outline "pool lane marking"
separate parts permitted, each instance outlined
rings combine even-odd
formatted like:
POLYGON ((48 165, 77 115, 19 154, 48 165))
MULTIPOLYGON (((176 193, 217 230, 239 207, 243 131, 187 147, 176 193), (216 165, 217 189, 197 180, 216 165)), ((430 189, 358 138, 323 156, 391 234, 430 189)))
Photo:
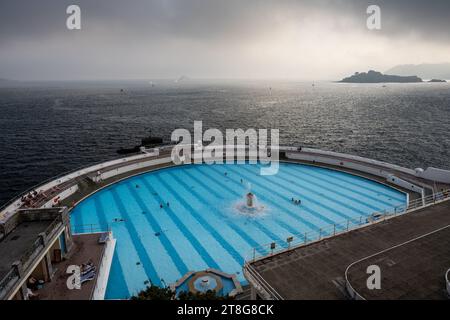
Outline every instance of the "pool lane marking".
MULTIPOLYGON (((368 197, 364 196, 366 199, 365 201, 357 198, 351 194, 346 194, 337 190, 338 189, 346 189, 323 179, 309 175, 300 171, 291 170, 288 172, 280 172, 281 175, 285 175, 293 177, 296 179, 301 180, 307 182, 311 185, 316 187, 327 191, 331 194, 334 194, 344 198, 345 199, 349 199, 356 203, 368 208, 368 210, 374 210, 371 212, 374 212, 382 210, 382 207, 376 206, 377 205, 366 203, 367 199, 374 200, 368 197), (328 187, 323 184, 328 184, 335 187, 334 189, 328 187)), ((291 183, 295 184, 300 186, 302 185, 296 184, 297 180, 293 180, 296 181, 291 183)), ((353 193, 353 191, 347 189, 347 191, 353 193)), ((375 202, 382 202, 384 201, 378 200, 375 202)))
MULTIPOLYGON (((178 271, 180 276, 185 275, 189 270, 189 269, 181 258, 173 245, 164 232, 160 232, 158 239, 159 240, 178 271)), ((144 202, 141 197, 137 192, 135 188, 132 187, 131 182, 127 182, 127 186, 132 196, 142 211, 148 212, 149 213, 144 215, 154 232, 162 230, 161 226, 153 216, 150 209, 144 202)))
MULTIPOLYGON (((276 175, 270 176, 267 180, 268 182, 290 191, 291 192, 299 195, 304 199, 309 201, 315 204, 319 207, 325 208, 327 210, 334 213, 339 216, 347 220, 354 220, 356 223, 356 219, 354 219, 344 213, 333 208, 328 205, 324 204, 317 200, 315 200, 312 196, 318 193, 313 190, 305 186, 297 184, 291 181, 288 181, 279 177, 276 175), (313 194, 313 195, 307 195, 304 193, 302 193, 302 189, 308 191, 313 194), (300 190, 295 189, 296 185, 300 190)), ((324 216, 318 212, 310 208, 309 209, 319 215, 328 220, 327 223, 332 225, 336 222, 329 218, 324 216)), ((324 197, 333 202, 339 203, 339 204, 350 209, 347 204, 342 204, 338 201, 323 194, 320 196, 324 197)), ((253 172, 252 168, 246 167, 243 168, 254 175, 258 173, 253 172)), ((306 205, 305 208, 309 208, 306 205)), ((358 211, 355 208, 354 211, 358 211)), ((362 210, 361 213, 365 213, 362 210)))
POLYGON ((80 205, 76 207, 75 208, 70 215, 72 219, 73 216, 73 223, 72 227, 79 227, 80 229, 79 231, 75 230, 73 232, 75 233, 85 232, 84 227, 83 211, 85 205, 80 205))
POLYGON ((113 255, 113 258, 111 268, 111 272, 108 279, 106 290, 105 299, 119 299, 130 298, 130 294, 128 286, 126 282, 120 260, 119 259, 117 253, 113 255), (118 289, 116 288, 120 288, 120 291, 125 290, 124 295, 120 294, 122 296, 108 296, 109 289, 114 291, 118 289), (116 268, 116 272, 114 272, 114 268, 116 268))
MULTIPOLYGON (((209 175, 207 175, 199 170, 197 170, 196 173, 203 176, 206 180, 210 180, 220 187, 223 191, 232 193, 238 199, 243 197, 243 194, 240 194, 221 183, 219 180, 209 175)), ((278 218, 277 216, 273 216, 273 223, 277 224, 288 232, 292 234, 293 233, 299 233, 299 231, 278 218)), ((271 236, 275 234, 269 231, 269 235, 266 231, 266 227, 256 220, 252 220, 253 224, 260 230, 257 231, 264 233, 269 239, 281 241, 281 240, 277 235, 275 239, 271 236)), ((205 187, 208 191, 213 193, 212 189, 205 187)), ((238 184, 239 188, 244 187, 240 184, 238 184)), ((228 180, 231 181, 237 184, 234 180, 228 180)), ((197 179, 196 177, 196 181, 200 181, 197 179)), ((218 198, 222 198, 219 195, 218 198)), ((240 228, 239 226, 236 227, 240 228)))
MULTIPOLYGON (((183 234, 187 240, 191 243, 200 256, 204 260, 205 264, 212 268, 220 270, 220 267, 210 255, 208 252, 184 224, 177 216, 175 212, 169 207, 165 206, 162 210, 168 213, 170 217, 177 227, 183 234)), ((160 203, 166 203, 147 181, 143 178, 142 181, 151 194, 158 199, 160 203)), ((157 174, 154 174, 153 177, 158 178, 157 174)))
MULTIPOLYGON (((161 210, 154 218, 156 220, 160 220, 162 223, 167 224, 166 229, 170 229, 172 234, 175 238, 173 242, 168 236, 169 241, 174 243, 184 255, 179 255, 184 262, 186 260, 190 266, 188 271, 195 269, 204 268, 208 268, 208 263, 202 255, 200 251, 199 252, 191 240, 189 234, 184 231, 174 219, 178 218, 175 214, 173 208, 168 207, 165 205, 167 200, 163 200, 155 190, 156 187, 158 189, 163 187, 158 185, 154 188, 152 186, 155 182, 153 181, 154 176, 142 176, 138 179, 148 194, 151 201, 148 206, 154 206, 156 210, 161 210), (170 209, 173 214, 166 212, 166 209, 170 209), (159 206, 164 202, 163 209, 159 206), (193 253, 186 254, 186 251, 189 251, 193 253), (189 249, 184 249, 185 245, 189 249), (182 258, 183 256, 187 259, 182 258)), ((180 220, 181 223, 184 223, 180 220)))
MULTIPOLYGON (((228 219, 224 219, 220 221, 224 221, 242 240, 248 244, 250 248, 260 247, 260 243, 259 243, 250 236, 243 231, 237 224, 233 222, 228 219)), ((196 183, 209 192, 215 195, 217 199, 222 199, 222 198, 216 191, 211 188, 209 188, 198 180, 197 178, 190 173, 183 171, 182 173, 184 174, 190 178, 196 183)), ((265 254, 266 252, 261 249, 259 249, 260 254, 265 254)), ((218 214, 214 212, 214 214, 220 218, 222 218, 222 215, 218 215, 218 214)), ((209 203, 206 202, 207 205, 210 206, 209 203)), ((193 192, 192 188, 190 192, 193 192)), ((261 232, 263 232, 262 229, 261 232)), ((198 193, 197 194, 199 197, 198 193)))
MULTIPOLYGON (((293 189, 275 181, 271 180, 268 180, 269 182, 282 188, 287 189, 294 193, 299 194, 305 199, 315 204, 319 207, 325 208, 326 209, 345 219, 345 220, 349 220, 355 223, 357 223, 356 219, 354 219, 339 211, 327 205, 323 204, 307 195, 301 194, 301 191, 293 189)), ((337 222, 326 217, 314 210, 305 206, 304 208, 305 210, 309 209, 312 212, 321 217, 326 222, 331 226, 337 222)), ((243 168, 254 175, 255 173, 248 168, 245 167, 243 168)), ((281 196, 283 196, 278 192, 272 189, 272 192, 276 193, 281 196)), ((271 176, 278 180, 281 179, 273 176, 271 176)), ((304 189, 308 189, 305 186, 304 189)))
MULTIPOLYGON (((290 212, 289 210, 284 207, 278 207, 279 203, 269 198, 264 198, 265 202, 271 204, 279 211, 285 212, 286 214, 296 221, 300 221, 301 222, 311 230, 318 231, 321 229, 318 226, 311 222, 294 213, 290 212)), ((202 172, 202 174, 212 179, 217 182, 215 183, 221 184, 221 182, 213 177, 206 174, 202 172)), ((294 231, 289 231, 294 234, 303 233, 304 231, 305 230, 301 230, 291 229, 294 231)), ((214 167, 209 169, 212 170, 211 174, 216 174, 220 176, 222 174, 216 171, 214 167)), ((240 185, 238 182, 233 180, 229 178, 229 181, 240 185)), ((280 219, 276 218, 278 222, 281 222, 280 219)), ((266 193, 266 190, 263 189, 263 192, 266 193)))
POLYGON ((398 195, 402 193, 392 188, 386 190, 382 184, 360 176, 342 172, 337 170, 334 170, 326 168, 319 167, 315 167, 318 174, 325 174, 324 171, 330 172, 332 177, 339 180, 340 179, 350 184, 355 183, 350 179, 354 178, 362 182, 363 184, 358 186, 362 188, 378 194, 381 194, 389 198, 396 199, 399 201, 404 201, 404 199, 400 199, 398 195), (352 175, 352 178, 348 177, 348 175, 352 175))
MULTIPOLYGON (((284 240, 283 240, 276 234, 270 230, 265 227, 262 223, 256 220, 253 220, 253 224, 259 228, 260 228, 263 233, 264 233, 271 239, 278 242, 283 243, 284 240)), ((229 188, 223 188, 224 191, 228 191, 237 195, 239 194, 235 191, 229 188)), ((220 218, 224 217, 220 214, 218 214, 218 217, 220 218)), ((197 195, 201 198, 202 198, 201 195, 197 195)), ((289 230, 285 230, 288 231, 289 233, 289 230)))
POLYGON ((99 196, 95 196, 93 197, 94 199, 95 206, 97 213, 97 217, 98 217, 100 221, 99 221, 102 228, 102 231, 108 231, 109 224, 104 210, 103 205, 99 196))
MULTIPOLYGON (((281 198, 280 202, 283 201, 291 201, 279 192, 274 189, 269 188, 257 181, 252 178, 253 172, 249 171, 252 175, 248 178, 248 174, 242 173, 237 172, 230 168, 230 170, 234 172, 238 175, 247 177, 246 180, 257 186, 261 189, 266 193, 269 193, 272 197, 281 198)), ((303 222, 316 232, 320 232, 322 228, 315 224, 307 220, 302 218, 299 214, 292 213, 287 209, 283 207, 279 207, 276 201, 268 197, 263 200, 271 203, 276 207, 282 210, 295 219, 303 222)), ((326 226, 335 224, 336 222, 326 217, 314 210, 306 206, 302 205, 300 208, 311 215, 322 221, 326 223, 326 226)), ((338 227, 343 227, 338 224, 335 225, 338 227)), ((300 229, 297 233, 301 233, 300 229)), ((267 181, 271 183, 273 181, 267 181)), ((283 185, 282 188, 286 188, 283 185)), ((325 232, 322 234, 326 234, 325 232)))
MULTIPOLYGON (((216 241, 224 250, 229 253, 232 258, 240 265, 245 261, 244 257, 229 244, 203 217, 197 213, 195 209, 182 197, 177 197, 176 200, 182 204, 191 214, 191 216, 197 220, 216 241)), ((181 185, 183 186, 187 193, 191 193, 196 192, 193 190, 189 190, 189 186, 188 186, 180 179, 175 179, 173 173, 166 172, 165 174, 169 175, 171 177, 181 185)), ((157 178, 166 188, 168 190, 174 195, 177 194, 174 189, 159 176, 157 178)))
POLYGON ((309 184, 328 191, 332 194, 336 194, 344 198, 344 200, 337 200, 336 198, 329 196, 324 193, 318 195, 338 204, 351 210, 357 212, 361 215, 367 216, 367 215, 378 211, 382 209, 380 207, 376 207, 372 205, 366 204, 362 201, 350 196, 345 195, 338 191, 319 185, 315 182, 307 178, 299 176, 291 172, 289 173, 279 171, 280 178, 284 177, 286 178, 282 178, 287 181, 294 186, 310 191, 312 193, 319 193, 313 189, 302 184, 303 181, 309 183, 309 184), (342 202, 346 200, 349 199, 362 205, 368 208, 368 212, 357 208, 352 205, 342 202), (292 175, 296 179, 292 180, 292 175))
POLYGON ((137 231, 128 212, 115 188, 113 188, 109 191, 113 194, 113 199, 122 215, 124 216, 124 222, 128 230, 137 254, 142 261, 140 261, 144 268, 146 274, 149 280, 151 280, 153 284, 160 286, 161 285, 161 281, 151 260, 146 251, 145 247, 142 242, 138 235, 137 231))
MULTIPOLYGON (((355 185, 349 182, 345 182, 351 186, 344 185, 343 185, 339 179, 331 175, 327 175, 317 170, 311 171, 313 170, 307 170, 306 172, 304 168, 299 168, 299 170, 294 170, 294 172, 303 174, 319 180, 324 182, 322 183, 327 183, 331 185, 337 186, 341 188, 360 195, 365 198, 370 199, 376 202, 380 202, 386 205, 392 206, 392 204, 385 200, 384 201, 384 197, 389 197, 384 194, 382 199, 376 197, 370 194, 362 192, 356 189, 352 188, 352 186, 359 187, 361 185, 355 185)), ((381 193, 371 190, 368 190, 372 193, 381 194, 381 193)), ((294 164, 292 167, 299 166, 294 164)), ((389 196, 392 199, 397 198, 389 196)))

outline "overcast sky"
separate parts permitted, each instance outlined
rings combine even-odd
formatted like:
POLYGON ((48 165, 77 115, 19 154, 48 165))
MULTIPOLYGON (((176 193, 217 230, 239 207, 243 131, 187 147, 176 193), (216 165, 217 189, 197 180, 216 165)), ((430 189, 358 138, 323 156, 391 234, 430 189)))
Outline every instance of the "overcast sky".
POLYGON ((305 80, 334 80, 357 71, 372 69, 384 71, 397 64, 409 64, 450 62, 450 0, 389 0, 385 1, 347 0, 97 0, 26 0, 0 0, 0 77, 21 80, 142 79, 174 78, 184 75, 194 78, 286 78, 305 80), (366 8, 370 3, 381 6, 382 30, 372 32, 366 28, 366 8), (81 8, 82 30, 70 31, 66 28, 66 7, 71 4, 78 4, 81 8))

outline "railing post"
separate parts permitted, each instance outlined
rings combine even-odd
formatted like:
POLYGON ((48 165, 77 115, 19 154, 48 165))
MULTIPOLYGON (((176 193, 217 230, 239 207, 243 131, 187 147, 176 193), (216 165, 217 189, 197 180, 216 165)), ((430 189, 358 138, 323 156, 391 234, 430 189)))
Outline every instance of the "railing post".
POLYGON ((256 257, 256 248, 253 248, 253 261, 255 261, 256 257))
POLYGON ((333 232, 333 236, 337 235, 336 234, 336 224, 333 224, 334 227, 333 232))
POLYGON ((305 232, 304 237, 304 242, 306 245, 307 241, 307 232, 305 232))
POLYGON ((349 231, 349 218, 347 221, 347 231, 349 231))

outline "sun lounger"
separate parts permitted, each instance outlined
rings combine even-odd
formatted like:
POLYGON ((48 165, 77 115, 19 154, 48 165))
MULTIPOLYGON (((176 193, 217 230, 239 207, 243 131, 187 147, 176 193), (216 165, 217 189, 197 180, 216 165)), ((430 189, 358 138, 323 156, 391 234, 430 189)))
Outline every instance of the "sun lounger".
POLYGON ((92 265, 93 266, 88 266, 86 269, 81 271, 81 274, 82 276, 87 274, 93 271, 95 272, 96 268, 96 267, 92 265))
POLYGON ((109 238, 109 234, 107 233, 102 233, 98 241, 99 244, 103 244, 106 243, 109 238))
POLYGON ((84 275, 81 275, 80 282, 82 285, 85 282, 90 281, 94 279, 96 274, 95 271, 96 270, 91 270, 91 271, 84 275))

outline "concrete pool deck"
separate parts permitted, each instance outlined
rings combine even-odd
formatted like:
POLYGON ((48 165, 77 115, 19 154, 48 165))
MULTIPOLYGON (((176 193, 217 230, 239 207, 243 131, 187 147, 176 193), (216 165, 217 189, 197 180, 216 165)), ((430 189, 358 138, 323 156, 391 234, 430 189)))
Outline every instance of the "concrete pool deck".
POLYGON ((348 277, 350 285, 364 298, 373 299, 446 299, 444 273, 450 266, 450 227, 450 200, 438 204, 330 238, 248 263, 261 277, 266 283, 284 299, 345 299, 349 297, 346 289, 345 276, 346 268, 356 261, 419 237, 424 237, 356 264, 349 268, 348 277), (366 285, 367 276, 366 267, 371 264, 379 264, 381 269, 381 290, 367 290, 366 285))
POLYGON ((75 246, 67 259, 54 265, 55 271, 52 281, 45 284, 43 288, 37 291, 39 294, 39 300, 88 300, 92 299, 93 293, 97 280, 98 272, 93 280, 87 282, 82 284, 80 290, 69 290, 66 283, 69 275, 66 271, 69 265, 76 265, 80 266, 84 263, 86 263, 91 260, 98 270, 101 263, 105 245, 98 242, 100 235, 101 234, 96 233, 92 234, 73 235, 73 241, 75 246))

